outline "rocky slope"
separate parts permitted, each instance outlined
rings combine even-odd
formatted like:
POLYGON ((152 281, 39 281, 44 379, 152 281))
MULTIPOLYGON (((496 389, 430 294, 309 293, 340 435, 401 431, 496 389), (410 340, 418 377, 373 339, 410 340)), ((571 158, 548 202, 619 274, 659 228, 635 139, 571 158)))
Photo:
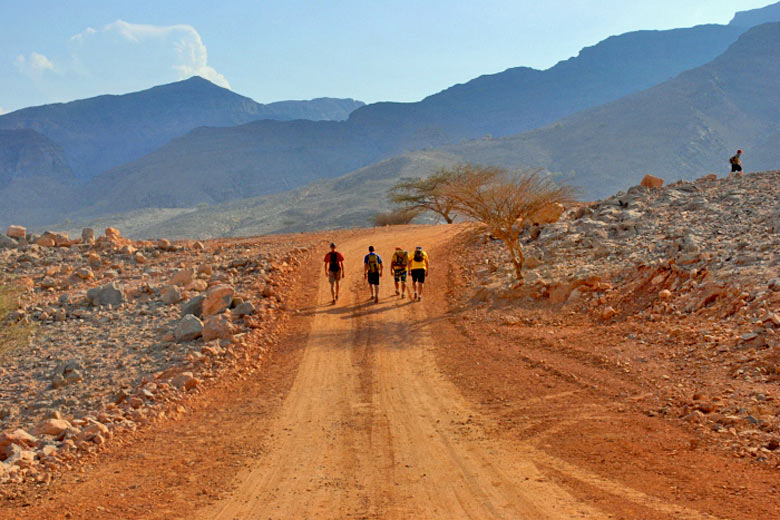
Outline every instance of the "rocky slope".
POLYGON ((55 234, 29 235, 23 229, 11 228, 8 233, 18 238, 6 238, 0 248, 0 276, 3 281, 25 289, 18 308, 3 319, 12 322, 27 321, 35 325, 30 339, 12 350, 0 350, 0 482, 33 479, 46 483, 56 470, 77 463, 81 455, 94 452, 113 437, 182 412, 187 396, 216 380, 239 370, 245 373, 260 367, 266 346, 274 339, 283 318, 284 299, 294 266, 307 257, 305 248, 268 240, 209 243, 132 242, 121 237, 116 229, 108 228, 105 235, 94 240, 89 229, 78 240, 55 234))
POLYGON ((695 182, 678 182, 658 190, 636 186, 607 199, 569 209, 557 223, 546 225, 537 239, 526 236, 526 286, 516 288, 514 276, 497 241, 463 248, 475 258, 463 264, 471 266, 472 301, 515 302, 489 318, 502 326, 531 326, 558 321, 563 325, 583 314, 591 316, 591 327, 600 327, 618 342, 592 352, 622 371, 629 371, 660 395, 644 404, 646 413, 686 422, 718 444, 740 456, 780 464, 780 339, 780 255, 780 219, 777 208, 780 172, 774 171, 734 178, 703 177, 695 182))

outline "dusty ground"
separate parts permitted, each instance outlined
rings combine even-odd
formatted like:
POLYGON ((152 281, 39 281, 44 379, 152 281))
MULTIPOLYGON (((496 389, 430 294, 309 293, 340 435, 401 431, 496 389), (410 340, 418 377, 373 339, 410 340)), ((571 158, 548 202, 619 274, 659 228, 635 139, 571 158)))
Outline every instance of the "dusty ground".
POLYGON ((753 458, 739 458, 690 424, 658 413, 673 388, 664 376, 669 365, 648 363, 641 377, 623 364, 642 344, 627 344, 620 325, 594 326, 587 317, 522 308, 512 301, 490 307, 465 303, 460 248, 453 247, 457 226, 392 228, 345 234, 338 241, 348 260, 344 291, 336 307, 330 306, 327 284, 318 261, 306 266, 289 313, 289 328, 259 372, 248 378, 238 376, 193 397, 184 416, 137 433, 103 453, 81 473, 66 474, 48 486, 26 487, 0 505, 0 518, 750 518, 776 518, 778 470, 753 458), (369 303, 357 263, 370 240, 388 260, 396 242, 410 248, 420 242, 431 254, 432 270, 425 301, 413 304, 393 296, 388 277, 384 277, 380 304, 369 303), (507 313, 518 317, 503 325, 507 313))

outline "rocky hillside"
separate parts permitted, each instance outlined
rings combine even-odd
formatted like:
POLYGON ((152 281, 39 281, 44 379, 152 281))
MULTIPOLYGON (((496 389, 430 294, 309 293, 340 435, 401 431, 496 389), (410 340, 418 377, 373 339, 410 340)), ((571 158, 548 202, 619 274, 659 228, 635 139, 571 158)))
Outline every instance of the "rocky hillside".
POLYGON ((647 383, 669 393, 654 404, 646 403, 647 413, 684 421, 738 455, 780 464, 780 394, 777 390, 780 379, 780 219, 776 202, 780 196, 780 172, 774 171, 724 179, 704 177, 694 182, 678 182, 660 189, 637 186, 601 201, 569 209, 558 223, 545 225, 537 239, 526 235, 526 285, 519 288, 500 242, 463 246, 480 260, 464 260, 464 266, 475 266, 470 275, 473 301, 512 302, 501 317, 490 317, 509 327, 559 320, 564 316, 590 315, 592 322, 623 336, 606 352, 595 352, 591 355, 622 359, 615 369, 632 371, 638 379, 661 378, 647 383))
POLYGON ((295 119, 342 120, 364 103, 350 99, 335 99, 323 98, 310 101, 286 101, 264 105, 213 84, 197 75, 190 79, 124 95, 108 95, 70 102, 27 108, 0 116, 0 129, 33 129, 49 138, 64 150, 68 163, 80 181, 85 181, 108 169, 134 160, 158 148, 173 139, 201 126, 223 127, 237 125, 260 119, 290 120, 295 119))
POLYGON ((294 265, 307 258, 305 237, 296 245, 260 239, 251 242, 173 243, 163 239, 136 243, 123 238, 117 229, 109 228, 97 240, 89 228, 77 239, 57 234, 32 235, 14 226, 0 239, 0 292, 9 284, 23 289, 18 308, 0 318, 0 328, 15 322, 28 322, 34 325, 30 340, 15 346, 0 345, 0 482, 30 479, 48 483, 55 471, 74 464, 118 437, 152 422, 179 415, 191 397, 224 376, 245 377, 262 366, 266 347, 248 347, 249 343, 267 345, 276 337, 294 265), (250 336, 262 336, 263 342, 247 341, 250 336))

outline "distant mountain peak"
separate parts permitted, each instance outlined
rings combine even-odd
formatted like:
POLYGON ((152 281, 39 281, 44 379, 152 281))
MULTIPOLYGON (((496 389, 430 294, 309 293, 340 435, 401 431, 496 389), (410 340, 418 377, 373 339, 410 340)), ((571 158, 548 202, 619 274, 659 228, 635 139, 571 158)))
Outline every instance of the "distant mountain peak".
POLYGON ((737 12, 728 25, 748 28, 765 23, 776 22, 780 22, 780 2, 779 2, 760 8, 737 12))

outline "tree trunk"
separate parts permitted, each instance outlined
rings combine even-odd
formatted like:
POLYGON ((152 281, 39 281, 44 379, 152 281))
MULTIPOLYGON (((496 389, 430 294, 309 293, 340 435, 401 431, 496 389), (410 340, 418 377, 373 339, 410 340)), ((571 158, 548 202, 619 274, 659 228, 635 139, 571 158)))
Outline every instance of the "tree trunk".
POLYGON ((524 281, 523 269, 524 261, 524 256, 521 248, 519 244, 516 240, 514 241, 510 238, 505 238, 504 240, 510 253, 515 271, 516 277, 519 285, 523 285, 524 281))

